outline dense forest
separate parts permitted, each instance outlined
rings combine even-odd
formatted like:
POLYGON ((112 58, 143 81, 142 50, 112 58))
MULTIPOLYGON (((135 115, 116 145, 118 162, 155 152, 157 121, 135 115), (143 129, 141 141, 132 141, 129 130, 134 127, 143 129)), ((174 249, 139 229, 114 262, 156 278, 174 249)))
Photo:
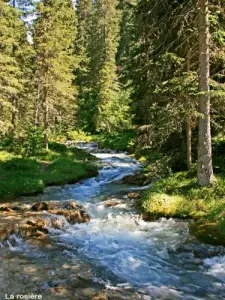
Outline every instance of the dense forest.
POLYGON ((200 185, 207 185, 213 182, 213 174, 211 152, 211 124, 214 136, 224 133, 224 45, 225 41, 224 20, 224 1, 136 1, 100 1, 80 0, 73 4, 71 0, 63 1, 5 1, 1 0, 1 83, 0 87, 1 99, 1 143, 19 145, 23 148, 23 140, 43 138, 43 146, 48 151, 48 141, 74 130, 87 132, 92 134, 107 133, 112 135, 134 131, 136 135, 135 143, 140 147, 148 147, 162 150, 173 158, 180 152, 181 168, 191 168, 192 162, 198 160, 198 180, 200 185), (210 126, 210 114, 212 119, 210 126))
POLYGON ((1 37, 0 70, 0 84, 1 106, 0 115, 1 149, 6 152, 28 158, 49 151, 49 143, 64 142, 69 139, 99 140, 102 144, 134 153, 138 157, 145 160, 150 167, 145 175, 156 178, 168 176, 175 172, 189 170, 194 174, 199 186, 223 186, 223 157, 219 155, 212 158, 212 148, 219 154, 223 153, 225 109, 224 103, 225 95, 225 18, 224 1, 192 0, 143 0, 139 1, 111 0, 79 0, 74 3, 70 0, 48 0, 42 1, 20 0, 6 1, 0 0, 0 33, 1 37), (215 172, 213 172, 213 158, 215 162, 215 172))

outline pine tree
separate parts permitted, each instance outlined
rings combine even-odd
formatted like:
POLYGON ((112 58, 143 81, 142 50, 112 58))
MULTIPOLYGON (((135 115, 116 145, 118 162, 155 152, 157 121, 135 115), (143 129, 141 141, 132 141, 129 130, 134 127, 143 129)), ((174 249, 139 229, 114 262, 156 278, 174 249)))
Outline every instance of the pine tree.
POLYGON ((88 77, 90 69, 89 67, 90 55, 90 45, 92 20, 92 15, 93 9, 92 0, 79 0, 76 2, 77 20, 77 34, 75 44, 75 50, 77 61, 76 60, 75 72, 76 78, 75 82, 78 88, 77 110, 76 112, 77 126, 83 129, 90 130, 93 126, 90 121, 91 120, 92 110, 93 105, 90 101, 91 99, 89 96, 90 91, 90 87, 88 77))
POLYGON ((21 67, 19 61, 19 52, 21 52, 20 46, 22 40, 22 44, 26 38, 26 34, 24 37, 25 27, 23 23, 19 18, 19 12, 14 8, 9 5, 4 1, 0 0, 0 49, 1 47, 0 56, 0 104, 1 108, 0 113, 1 131, 6 131, 15 126, 13 116, 17 109, 16 105, 19 95, 23 89, 23 79, 21 67))
POLYGON ((76 21, 74 8, 71 0, 62 1, 58 0, 46 0, 37 5, 37 11, 38 17, 35 23, 34 30, 34 42, 36 53, 36 77, 37 95, 35 109, 36 124, 42 120, 43 122, 45 141, 45 149, 48 150, 48 142, 51 126, 55 126, 58 121, 61 127, 63 119, 67 125, 71 123, 72 117, 74 115, 75 97, 75 88, 73 85, 74 75, 73 77, 74 55, 74 42, 76 30, 76 21))
POLYGON ((119 90, 116 62, 116 57, 119 39, 120 21, 121 14, 117 8, 117 0, 98 0, 96 3, 93 21, 94 27, 93 25, 91 50, 93 54, 90 64, 91 72, 90 72, 93 94, 95 94, 96 108, 94 116, 94 123, 97 131, 103 131, 112 132, 117 125, 118 125, 116 119, 120 112, 117 101, 119 90))

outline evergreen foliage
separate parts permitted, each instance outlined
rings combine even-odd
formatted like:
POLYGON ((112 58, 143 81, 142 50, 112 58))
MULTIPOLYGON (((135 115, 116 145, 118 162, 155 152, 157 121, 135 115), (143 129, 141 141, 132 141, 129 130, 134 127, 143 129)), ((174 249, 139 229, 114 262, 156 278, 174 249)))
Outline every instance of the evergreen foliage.
POLYGON ((76 90, 73 84, 74 44, 76 24, 75 13, 73 8, 72 1, 49 0, 37 4, 37 18, 34 27, 34 44, 36 55, 36 72, 35 76, 37 93, 35 106, 36 124, 43 122, 45 137, 45 146, 48 150, 48 138, 52 123, 61 126, 63 122, 67 124, 71 124, 74 113, 75 102, 74 98, 76 90))
MULTIPOLYGON (((199 79, 199 37, 201 33, 198 29, 200 1, 188 0, 143 0, 139 1, 131 0, 79 0, 74 4, 72 0, 43 0, 39 1, 27 0, 16 0, 6 1, 0 0, 0 128, 2 143, 6 141, 19 153, 31 155, 36 144, 34 138, 48 149, 48 139, 53 137, 60 141, 62 137, 82 136, 76 132, 100 133, 107 140, 116 139, 135 129, 137 134, 136 148, 158 149, 164 154, 174 159, 179 156, 190 170, 192 163, 197 162, 198 139, 198 124, 204 114, 199 112, 198 107, 199 99, 203 99, 202 85, 199 79), (27 138, 29 146, 23 142, 27 138)), ((212 136, 224 133, 225 117, 224 101, 225 97, 225 14, 223 1, 213 0, 208 2, 210 10, 209 17, 210 44, 206 52, 210 50, 210 75, 207 96, 211 101, 212 136)))

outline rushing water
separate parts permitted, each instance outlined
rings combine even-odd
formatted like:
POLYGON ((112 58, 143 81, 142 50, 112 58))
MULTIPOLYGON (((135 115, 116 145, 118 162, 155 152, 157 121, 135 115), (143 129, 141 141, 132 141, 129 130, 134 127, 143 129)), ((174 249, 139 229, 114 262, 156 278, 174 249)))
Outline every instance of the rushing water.
MULTIPOLYGON (((14 236, 9 239, 7 247, 0 247, 1 260, 0 265, 0 299, 5 299, 5 293, 31 293, 42 294, 44 299, 92 299, 93 295, 102 291, 107 295, 108 299, 165 299, 169 300, 178 299, 192 300, 196 299, 225 299, 225 250, 221 247, 215 247, 198 243, 189 234, 187 222, 162 219, 157 222, 144 222, 135 208, 133 201, 126 196, 129 191, 141 189, 137 187, 119 184, 118 181, 126 175, 133 174, 142 167, 136 160, 123 153, 102 153, 89 145, 88 149, 92 149, 102 165, 98 176, 73 185, 46 189, 45 193, 37 199, 47 200, 62 200, 74 199, 85 207, 91 218, 91 223, 71 225, 64 221, 62 230, 50 228, 50 235, 51 243, 45 244, 26 243, 19 238, 14 236), (104 202, 110 197, 120 203, 114 207, 105 207, 104 202)), ((27 197, 24 201, 30 201, 27 197)), ((86 145, 81 145, 84 149, 86 145)))

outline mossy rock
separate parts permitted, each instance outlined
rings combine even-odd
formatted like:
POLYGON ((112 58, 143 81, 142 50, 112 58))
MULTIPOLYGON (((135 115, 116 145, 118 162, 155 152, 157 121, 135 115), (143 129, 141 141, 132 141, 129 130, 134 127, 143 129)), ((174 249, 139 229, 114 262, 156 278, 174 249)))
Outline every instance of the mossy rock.
POLYGON ((204 223, 202 222, 196 222, 190 225, 190 233, 194 235, 197 239, 204 242, 208 244, 215 245, 221 245, 225 246, 225 234, 224 234, 221 232, 217 222, 211 222, 209 221, 204 223))

